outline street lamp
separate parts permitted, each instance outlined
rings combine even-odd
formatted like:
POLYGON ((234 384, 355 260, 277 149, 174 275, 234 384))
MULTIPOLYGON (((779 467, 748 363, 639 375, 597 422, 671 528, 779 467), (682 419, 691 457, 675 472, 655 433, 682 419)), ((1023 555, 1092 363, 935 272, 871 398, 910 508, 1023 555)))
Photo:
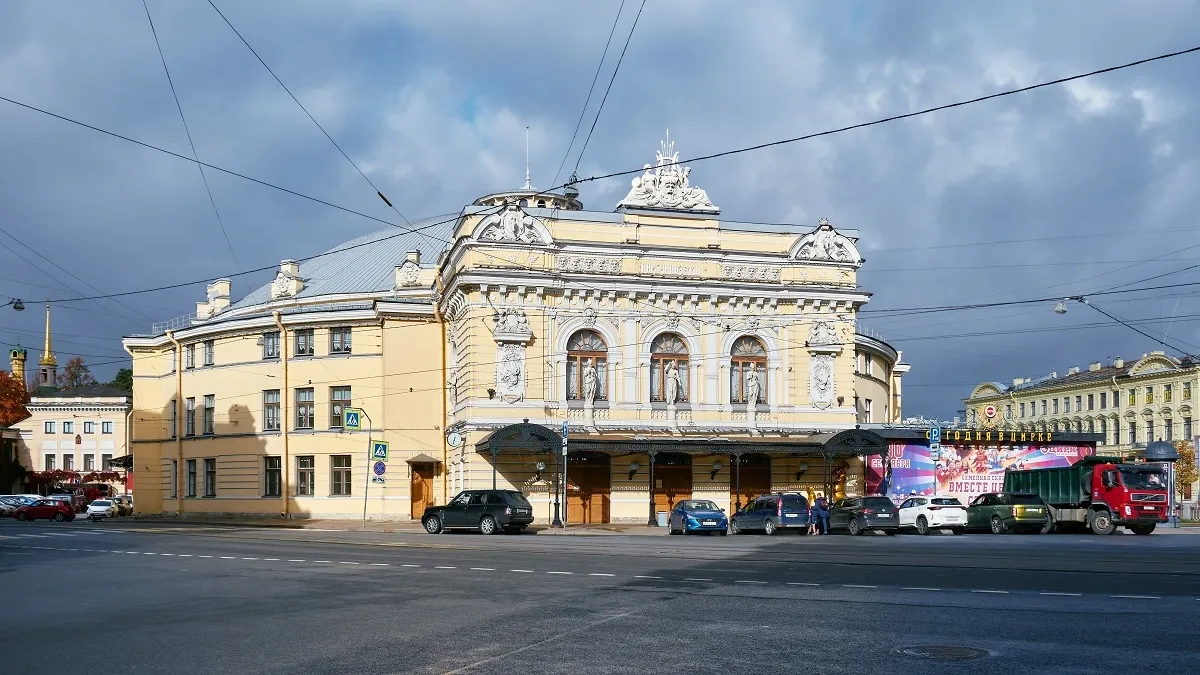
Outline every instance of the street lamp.
POLYGON ((24 304, 22 300, 18 298, 14 298, 0 306, 12 306, 15 311, 23 311, 25 308, 24 304))

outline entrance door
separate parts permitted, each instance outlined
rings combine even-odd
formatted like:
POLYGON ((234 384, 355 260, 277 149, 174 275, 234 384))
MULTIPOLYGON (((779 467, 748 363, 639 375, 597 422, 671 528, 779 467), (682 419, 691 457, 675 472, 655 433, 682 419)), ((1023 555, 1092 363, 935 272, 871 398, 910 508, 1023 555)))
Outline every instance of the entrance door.
POLYGON ((427 464, 417 464, 412 466, 410 491, 411 509, 410 517, 414 519, 421 518, 426 508, 434 504, 433 497, 433 483, 434 471, 432 466, 427 464))
POLYGON ((655 511, 671 511, 676 503, 682 500, 690 499, 692 495, 692 470, 691 459, 689 455, 667 453, 658 455, 655 460, 654 471, 655 486, 654 493, 655 511))
POLYGON ((771 491, 771 460, 769 456, 762 454, 748 454, 742 456, 740 464, 734 466, 735 477, 731 482, 731 499, 736 509, 739 502, 743 507, 749 504, 756 498, 771 491))
POLYGON ((609 523, 609 512, 611 485, 611 461, 609 456, 604 454, 583 454, 570 456, 568 462, 567 478, 569 483, 567 497, 567 520, 569 524, 590 523, 609 523))

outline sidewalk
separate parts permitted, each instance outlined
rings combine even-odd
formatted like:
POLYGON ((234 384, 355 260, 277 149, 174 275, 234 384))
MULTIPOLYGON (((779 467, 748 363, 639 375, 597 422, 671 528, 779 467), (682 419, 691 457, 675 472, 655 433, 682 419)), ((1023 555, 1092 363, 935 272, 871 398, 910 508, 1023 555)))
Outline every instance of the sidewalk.
MULTIPOLYGON (((187 526, 221 526, 325 531, 368 532, 402 534, 416 534, 426 532, 418 520, 387 521, 367 520, 365 531, 361 520, 328 519, 219 519, 134 517, 135 522, 187 526)), ((626 535, 659 536, 668 534, 667 528, 651 527, 641 524, 617 524, 589 524, 569 525, 563 529, 540 525, 529 526, 525 532, 530 534, 564 536, 593 536, 626 535)), ((114 519, 114 523, 125 519, 114 519)))

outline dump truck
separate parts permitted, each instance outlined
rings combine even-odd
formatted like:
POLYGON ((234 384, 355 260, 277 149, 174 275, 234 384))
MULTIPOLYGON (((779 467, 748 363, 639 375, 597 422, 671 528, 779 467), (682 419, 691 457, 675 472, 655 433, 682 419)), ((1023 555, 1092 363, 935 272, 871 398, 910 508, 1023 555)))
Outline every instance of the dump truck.
POLYGON ((1050 532, 1063 524, 1079 522, 1098 534, 1112 534, 1121 526, 1139 535, 1147 535, 1153 532, 1157 524, 1168 522, 1168 488, 1165 473, 1158 464, 1130 463, 1116 457, 1085 457, 1069 467, 1005 471, 1004 492, 1036 494, 1050 507, 1051 518, 1043 532, 1050 532))

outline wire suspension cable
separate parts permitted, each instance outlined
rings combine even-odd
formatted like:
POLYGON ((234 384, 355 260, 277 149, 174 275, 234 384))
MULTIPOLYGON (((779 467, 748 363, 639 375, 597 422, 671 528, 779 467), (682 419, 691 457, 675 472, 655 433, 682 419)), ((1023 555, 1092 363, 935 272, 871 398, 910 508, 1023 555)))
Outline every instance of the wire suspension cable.
POLYGON ((611 77, 596 113, 591 126, 579 153, 575 165, 575 170, 577 171, 583 155, 589 143, 614 82, 641 15, 647 0, 642 0, 641 5, 628 34, 624 45, 611 77))

